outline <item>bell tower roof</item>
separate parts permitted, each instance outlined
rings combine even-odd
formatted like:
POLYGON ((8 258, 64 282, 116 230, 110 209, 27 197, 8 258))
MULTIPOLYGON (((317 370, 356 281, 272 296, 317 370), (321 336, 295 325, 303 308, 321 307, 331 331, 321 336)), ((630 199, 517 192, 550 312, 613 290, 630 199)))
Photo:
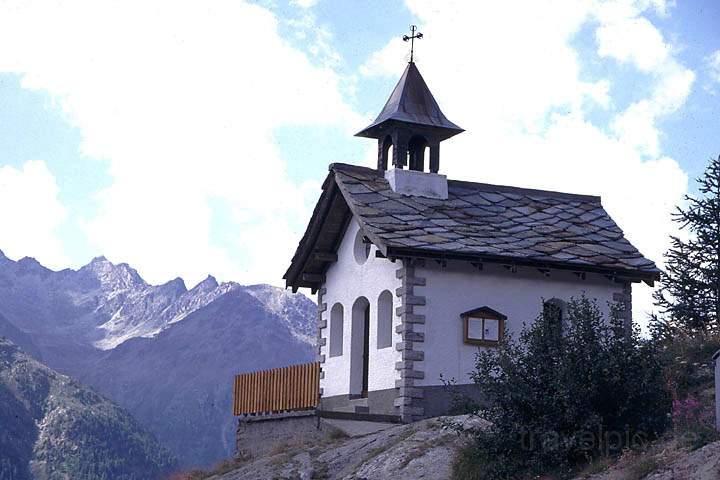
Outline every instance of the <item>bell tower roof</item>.
POLYGON ((415 126, 428 127, 443 139, 449 138, 464 131, 464 130, 449 120, 442 112, 415 64, 412 60, 408 65, 382 110, 376 119, 367 127, 355 135, 358 136, 372 138, 380 138, 387 134, 388 128, 393 123, 409 124, 409 127, 415 126))

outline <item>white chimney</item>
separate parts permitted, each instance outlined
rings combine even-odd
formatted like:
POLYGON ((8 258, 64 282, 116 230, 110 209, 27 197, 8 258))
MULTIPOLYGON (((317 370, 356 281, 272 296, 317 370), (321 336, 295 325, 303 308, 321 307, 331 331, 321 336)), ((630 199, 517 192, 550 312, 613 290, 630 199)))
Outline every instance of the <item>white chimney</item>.
POLYGON ((427 173, 420 171, 400 169, 393 169, 385 172, 385 177, 393 191, 404 195, 415 196, 444 200, 448 198, 448 184, 446 175, 434 173, 427 173))

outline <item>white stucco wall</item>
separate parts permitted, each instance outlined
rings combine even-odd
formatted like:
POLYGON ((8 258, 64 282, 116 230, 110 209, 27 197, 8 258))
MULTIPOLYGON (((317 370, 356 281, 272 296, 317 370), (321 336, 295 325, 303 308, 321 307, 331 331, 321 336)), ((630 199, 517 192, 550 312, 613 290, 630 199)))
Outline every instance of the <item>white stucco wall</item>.
POLYGON ((549 277, 530 267, 518 267, 515 274, 500 265, 485 264, 482 272, 467 263, 449 261, 444 268, 429 259, 424 267, 416 269, 416 276, 426 278, 426 286, 415 288, 415 295, 426 296, 426 306, 415 307, 415 312, 426 316, 426 323, 415 327, 416 331, 425 332, 425 342, 419 345, 425 352, 424 360, 415 364, 415 369, 425 371, 425 379, 418 381, 418 385, 441 385, 440 375, 446 378, 454 378, 460 383, 470 383, 469 374, 474 368, 475 353, 478 347, 464 343, 460 313, 482 306, 487 306, 500 312, 507 316, 506 326, 511 334, 517 335, 525 322, 532 322, 541 311, 541 298, 547 300, 554 298, 565 300, 583 293, 590 299, 596 299, 603 314, 608 316, 609 310, 607 304, 613 301, 613 293, 622 291, 622 285, 611 281, 602 275, 588 273, 584 281, 570 271, 552 270, 549 277))
POLYGON ((326 273, 325 294, 322 301, 327 304, 327 309, 323 314, 323 319, 327 321, 328 328, 321 329, 321 336, 328 339, 326 345, 320 348, 326 359, 323 365, 324 377, 320 382, 325 397, 350 393, 350 361, 352 353, 352 306, 358 298, 365 297, 370 303, 369 360, 368 387, 370 391, 381 390, 395 387, 395 380, 400 377, 395 369, 395 362, 400 361, 400 354, 393 345, 401 340, 394 327, 400 324, 400 319, 395 314, 395 307, 400 305, 399 298, 395 296, 395 292, 402 282, 396 278, 396 270, 401 266, 384 259, 375 257, 376 247, 372 247, 367 261, 363 264, 358 264, 353 253, 354 243, 359 228, 354 218, 350 223, 338 251, 338 261, 331 266, 326 273), (389 290, 393 296, 393 312, 392 345, 381 349, 377 349, 377 327, 378 299, 383 290, 389 290), (329 340, 330 312, 337 301, 344 306, 343 341, 343 354, 339 356, 329 357, 329 340))

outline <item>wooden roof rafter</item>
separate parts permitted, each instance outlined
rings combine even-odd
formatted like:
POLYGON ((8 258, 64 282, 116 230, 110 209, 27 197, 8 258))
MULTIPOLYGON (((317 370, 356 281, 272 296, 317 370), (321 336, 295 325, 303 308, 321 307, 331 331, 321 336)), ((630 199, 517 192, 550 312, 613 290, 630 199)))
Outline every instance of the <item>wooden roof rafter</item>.
POLYGON ((323 192, 314 210, 310 221, 294 255, 290 266, 283 277, 286 281, 286 286, 291 287, 294 293, 301 287, 311 288, 315 292, 324 282, 324 277, 328 267, 337 260, 337 250, 343 234, 351 217, 349 209, 330 172, 323 185, 323 192))

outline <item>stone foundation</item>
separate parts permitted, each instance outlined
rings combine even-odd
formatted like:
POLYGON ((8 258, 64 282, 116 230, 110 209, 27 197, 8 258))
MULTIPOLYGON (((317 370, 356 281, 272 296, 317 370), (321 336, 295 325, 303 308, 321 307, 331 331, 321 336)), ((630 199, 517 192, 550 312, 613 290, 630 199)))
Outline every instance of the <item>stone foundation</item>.
POLYGON ((485 401, 478 387, 473 384, 462 384, 460 385, 454 385, 449 389, 444 386, 426 386, 420 387, 423 392, 423 397, 418 403, 423 408, 424 414, 424 418, 428 418, 447 415, 454 415, 467 413, 453 411, 453 396, 456 395, 462 398, 463 401, 470 401, 477 404, 484 405, 485 401))
MULTIPOLYGON (((449 389, 444 386, 420 386, 414 387, 420 393, 414 400, 414 405, 423 411, 422 416, 416 415, 411 419, 401 417, 403 421, 408 422, 445 415, 463 413, 453 411, 453 396, 458 396, 465 401, 470 401, 482 405, 484 404, 484 400, 477 386, 473 384, 462 384, 454 385, 449 389)), ((399 416, 399 410, 395 405, 395 400, 397 393, 397 388, 377 391, 369 391, 367 400, 368 414, 373 415, 388 415, 399 416)), ((323 411, 331 411, 350 412, 359 399, 352 399, 347 395, 338 395, 330 397, 323 397, 320 404, 323 411)))
POLYGON ((367 405, 367 413, 379 415, 399 415, 398 408, 394 405, 397 394, 397 388, 373 391, 368 392, 368 399, 353 399, 348 395, 339 395, 327 397, 322 397, 320 403, 322 410, 337 411, 351 411, 353 406, 359 401, 367 405))
POLYGON ((248 416, 239 418, 236 434, 236 456, 241 457, 254 457, 262 455, 276 449, 309 443, 315 443, 325 438, 327 429, 322 426, 314 410, 297 412, 288 412, 279 414, 248 416))

